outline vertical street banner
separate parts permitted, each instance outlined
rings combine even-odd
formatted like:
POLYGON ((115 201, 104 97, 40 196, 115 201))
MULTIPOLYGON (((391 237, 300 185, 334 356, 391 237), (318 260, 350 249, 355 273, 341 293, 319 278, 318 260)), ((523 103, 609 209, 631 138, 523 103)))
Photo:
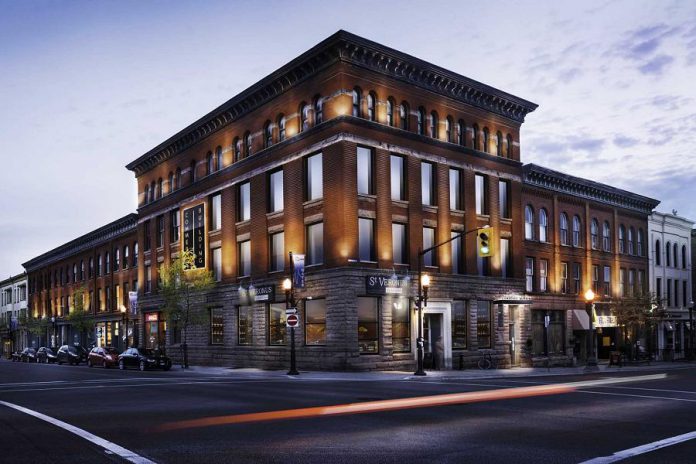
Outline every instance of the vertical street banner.
POLYGON ((132 315, 136 315, 137 311, 138 295, 136 291, 129 291, 128 293, 130 309, 132 315))
POLYGON ((292 254, 293 276, 293 286, 296 288, 305 288, 305 254, 292 254))
POLYGON ((195 257, 194 266, 197 268, 205 268, 205 216, 204 203, 191 208, 185 209, 183 214, 184 226, 184 251, 192 251, 195 257))

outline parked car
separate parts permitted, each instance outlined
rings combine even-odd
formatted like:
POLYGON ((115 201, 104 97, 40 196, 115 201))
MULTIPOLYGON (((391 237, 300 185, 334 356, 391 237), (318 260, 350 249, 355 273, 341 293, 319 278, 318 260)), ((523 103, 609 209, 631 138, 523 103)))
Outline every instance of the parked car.
POLYGON ((114 347, 94 347, 88 355, 87 364, 89 367, 96 366, 100 366, 105 368, 112 367, 116 367, 118 364, 118 359, 119 353, 114 347))
POLYGON ((11 358, 12 362, 20 362, 21 360, 21 352, 19 351, 14 351, 13 353, 12 351, 11 358))
POLYGON ((68 363, 69 364, 74 364, 76 365, 82 362, 86 362, 87 358, 87 354, 84 348, 80 346, 68 345, 64 345, 59 348, 57 355, 57 360, 58 364, 68 363))
POLYGON ((125 352, 118 356, 118 361, 119 369, 124 369, 130 367, 137 367, 142 371, 153 368, 159 368, 165 370, 169 370, 172 364, 170 359, 159 350, 152 350, 140 348, 128 348, 125 352))
POLYGON ((26 348, 21 352, 20 356, 20 360, 23 362, 36 362, 36 350, 33 348, 26 348))
POLYGON ((36 354, 36 362, 42 362, 47 364, 49 363, 53 363, 57 361, 57 357, 56 352, 52 348, 48 347, 40 347, 36 354))

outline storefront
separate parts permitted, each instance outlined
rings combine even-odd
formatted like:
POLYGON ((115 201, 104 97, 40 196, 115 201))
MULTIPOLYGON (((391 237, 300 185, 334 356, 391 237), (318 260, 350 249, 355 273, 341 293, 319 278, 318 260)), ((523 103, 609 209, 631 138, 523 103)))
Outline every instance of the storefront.
POLYGON ((146 349, 160 349, 164 350, 166 345, 166 340, 167 322, 164 320, 161 312, 146 312, 144 315, 145 322, 144 331, 144 344, 146 349))

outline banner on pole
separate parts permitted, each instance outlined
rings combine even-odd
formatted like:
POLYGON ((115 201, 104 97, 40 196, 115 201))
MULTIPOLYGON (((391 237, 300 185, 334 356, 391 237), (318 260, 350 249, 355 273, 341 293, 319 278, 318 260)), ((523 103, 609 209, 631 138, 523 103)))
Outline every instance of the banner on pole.
POLYGON ((293 276, 293 284, 294 288, 305 288, 305 254, 292 254, 293 276))

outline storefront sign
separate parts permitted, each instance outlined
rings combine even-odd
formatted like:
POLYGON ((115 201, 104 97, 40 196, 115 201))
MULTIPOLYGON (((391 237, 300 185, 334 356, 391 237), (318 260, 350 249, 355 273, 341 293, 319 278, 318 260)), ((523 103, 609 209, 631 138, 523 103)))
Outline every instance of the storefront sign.
POLYGON ((157 322, 158 320, 158 313, 149 313, 145 315, 145 320, 148 322, 157 322))
POLYGON ((378 275, 366 277, 366 291, 368 294, 383 295, 402 295, 407 294, 409 280, 405 279, 395 279, 388 277, 378 275))
POLYGON ((196 268, 205 268, 205 214, 204 203, 191 208, 185 209, 183 213, 184 219, 184 251, 192 251, 195 257, 194 264, 196 268))
POLYGON ((275 285, 265 286, 255 287, 253 294, 254 301, 258 302, 261 301, 271 301, 271 302, 275 300, 275 285))
POLYGON ((292 254, 293 268, 293 284, 294 288, 305 288, 305 254, 292 254))
POLYGON ((600 327, 604 328, 617 327, 617 320, 616 316, 602 316, 598 315, 596 318, 595 327, 599 328, 600 327))

